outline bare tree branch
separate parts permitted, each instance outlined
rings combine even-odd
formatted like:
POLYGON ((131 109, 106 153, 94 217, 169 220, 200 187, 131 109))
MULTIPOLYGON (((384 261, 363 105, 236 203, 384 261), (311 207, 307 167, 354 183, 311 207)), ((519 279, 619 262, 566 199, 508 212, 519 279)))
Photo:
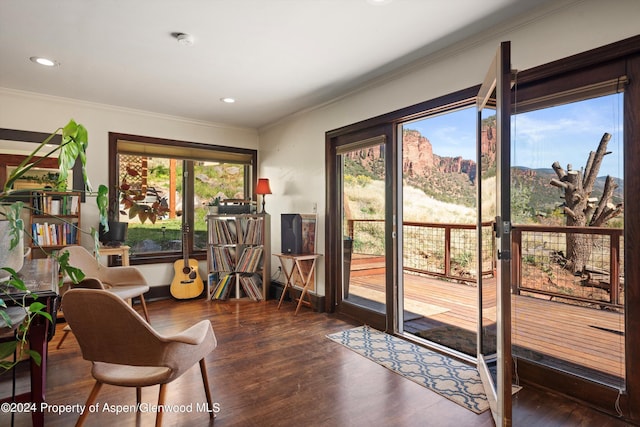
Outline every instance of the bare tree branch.
POLYGON ((586 166, 585 167, 584 172, 583 181, 586 181, 587 179, 587 174, 592 168, 595 156, 595 152, 591 151, 590 151, 586 166))
POLYGON ((606 178, 604 186, 602 198, 601 198, 597 208, 590 222, 590 226, 594 226, 595 221, 601 215, 605 208, 612 198, 614 194, 615 189, 617 189, 618 185, 612 177, 608 175, 606 178))
POLYGON ((590 168, 585 171, 584 189, 587 193, 591 193, 593 186, 595 182, 600 169, 601 164, 604 157, 608 152, 606 151, 608 142, 611 138, 611 134, 607 133, 604 133, 599 144, 597 149, 594 155, 594 158, 590 168))
POLYGON ((550 185, 555 186, 559 188, 565 189, 565 190, 569 188, 569 184, 566 183, 554 178, 550 181, 550 185))
POLYGON ((557 161, 552 164, 553 171, 554 170, 555 171, 559 179, 561 179, 565 177, 566 176, 566 172, 560 165, 558 161, 557 161))
POLYGON ((568 207, 566 205, 563 209, 565 213, 566 214, 571 217, 575 220, 577 219, 577 218, 576 214, 568 207))
POLYGON ((598 227, 603 225, 608 221, 618 216, 623 213, 623 205, 621 204, 615 206, 612 204, 608 204, 600 214, 592 220, 590 226, 598 227))

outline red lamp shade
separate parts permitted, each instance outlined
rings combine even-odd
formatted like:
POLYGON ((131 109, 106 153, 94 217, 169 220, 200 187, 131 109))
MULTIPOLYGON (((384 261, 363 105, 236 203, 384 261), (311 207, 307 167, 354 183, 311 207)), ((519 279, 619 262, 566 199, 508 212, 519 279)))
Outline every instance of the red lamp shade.
POLYGON ((272 194, 269 183, 269 179, 263 178, 259 178, 258 181, 255 191, 256 194, 261 195, 268 194, 272 194))
POLYGON ((261 213, 265 213, 266 215, 265 206, 265 195, 268 194, 272 194, 269 183, 269 179, 261 178, 258 181, 255 191, 256 195, 261 195, 263 196, 262 205, 262 209, 261 213))

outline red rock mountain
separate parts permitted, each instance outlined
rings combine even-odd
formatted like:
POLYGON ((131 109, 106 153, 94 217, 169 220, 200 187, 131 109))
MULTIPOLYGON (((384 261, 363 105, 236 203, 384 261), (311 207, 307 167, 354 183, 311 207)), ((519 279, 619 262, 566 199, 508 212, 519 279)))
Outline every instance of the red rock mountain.
MULTIPOLYGON (((433 147, 429 140, 416 130, 403 130, 403 175, 410 177, 425 177, 430 175, 435 171, 446 174, 455 173, 468 175, 471 182, 475 182, 476 170, 476 164, 475 160, 458 157, 443 157, 433 153, 433 147)), ((350 158, 359 162, 370 170, 371 165, 379 162, 384 156, 384 150, 379 147, 372 147, 358 153, 354 152, 347 154, 350 158)), ((482 146, 483 152, 492 153, 488 159, 491 163, 495 162, 495 128, 490 127, 482 134, 482 146)))

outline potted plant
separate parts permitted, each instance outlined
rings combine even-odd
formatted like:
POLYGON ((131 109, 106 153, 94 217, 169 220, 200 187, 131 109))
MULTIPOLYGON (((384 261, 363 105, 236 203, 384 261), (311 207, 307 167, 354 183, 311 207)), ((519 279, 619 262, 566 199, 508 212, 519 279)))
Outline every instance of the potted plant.
POLYGON ((155 191, 155 199, 149 203, 145 203, 149 190, 136 186, 131 185, 128 181, 128 179, 139 177, 139 172, 132 168, 126 168, 126 173, 123 177, 119 185, 116 189, 119 194, 119 203, 123 208, 119 213, 128 215, 130 219, 138 217, 142 224, 147 220, 155 224, 156 220, 162 218, 168 211, 166 200, 162 198, 155 191))
MULTIPOLYGON (((57 181, 51 186, 54 191, 66 191, 69 173, 78 158, 81 162, 83 182, 87 193, 96 197, 101 227, 109 232, 109 190, 107 186, 100 185, 97 192, 93 192, 86 175, 86 150, 88 146, 88 134, 86 128, 72 119, 65 126, 57 129, 35 148, 16 169, 9 174, 0 194, 0 223, 5 226, 7 238, 0 238, 0 263, 8 265, 0 265, 0 292, 7 298, 11 298, 14 305, 23 309, 26 315, 24 322, 19 327, 18 340, 0 344, 0 360, 17 350, 19 354, 27 353, 39 363, 41 357, 26 347, 29 326, 36 315, 41 315, 52 321, 51 316, 44 309, 44 305, 36 301, 27 304, 28 289, 18 275, 25 255, 23 250, 25 229, 20 214, 23 209, 32 209, 19 201, 14 201, 14 197, 17 192, 13 188, 15 182, 41 163, 45 159, 57 154, 58 164, 57 181), (62 138, 61 143, 46 153, 49 142, 59 133, 62 138), (12 298, 8 291, 11 287, 19 291, 25 296, 18 300, 12 298)), ((131 218, 137 216, 143 222, 148 219, 153 222, 167 211, 166 206, 156 203, 149 205, 138 202, 144 199, 141 193, 128 187, 125 179, 117 189, 121 195, 120 202, 131 218)), ((60 254, 52 254, 59 266, 60 277, 68 277, 76 284, 84 278, 84 272, 69 265, 67 252, 60 254)), ((5 300, 0 296, 0 327, 12 326, 10 316, 6 313, 7 305, 5 300)), ((99 253, 99 232, 91 226, 89 231, 78 229, 92 236, 95 253, 99 253)), ((12 367, 12 363, 0 362, 0 374, 12 367)))
MULTIPOLYGON (((155 199, 150 203, 146 203, 148 190, 144 191, 142 188, 131 185, 128 180, 139 176, 139 174, 135 169, 127 168, 126 173, 119 184, 115 189, 118 195, 119 203, 123 208, 118 212, 123 215, 128 215, 129 219, 137 217, 142 224, 148 220, 153 223, 167 214, 169 209, 165 199, 160 197, 155 193, 155 199)), ((110 213, 101 218, 99 229, 99 238, 101 242, 107 246, 118 246, 125 242, 129 223, 117 220, 116 209, 109 209, 108 187, 100 185, 98 191, 97 198, 97 202, 100 209, 110 213), (102 220, 106 218, 106 225, 102 220)))
MULTIPOLYGON (((59 170, 57 180, 54 186, 56 191, 66 191, 68 172, 73 166, 77 158, 81 161, 84 182, 90 192, 90 188, 86 175, 86 150, 88 143, 87 132, 84 127, 71 119, 66 126, 59 128, 36 147, 15 170, 10 173, 0 193, 0 221, 5 228, 8 238, 0 238, 0 262, 8 265, 0 265, 0 269, 3 273, 0 283, 0 290, 4 298, 0 297, 0 327, 13 327, 11 317, 7 313, 7 305, 5 299, 10 299, 15 306, 24 310, 24 320, 19 326, 16 340, 0 344, 0 355, 1 359, 17 351, 21 355, 27 353, 39 364, 41 359, 39 354, 26 348, 29 327, 36 316, 43 316, 52 321, 50 314, 46 312, 44 304, 37 301, 37 296, 32 296, 17 272, 21 269, 24 256, 24 225, 20 215, 24 206, 22 202, 12 199, 16 192, 13 188, 14 183, 39 164, 44 159, 57 154, 59 170), (40 153, 48 147, 49 142, 61 132, 62 142, 48 152, 40 153), (21 292, 21 298, 15 298, 9 291, 15 289, 21 292)), ((56 255, 61 272, 76 283, 85 277, 81 271, 68 265, 68 254, 56 255)), ((0 374, 12 367, 15 362, 0 362, 0 374)), ((96 239, 97 234, 93 228, 89 233, 96 239)), ((106 211, 101 210, 101 216, 106 215, 106 211)))

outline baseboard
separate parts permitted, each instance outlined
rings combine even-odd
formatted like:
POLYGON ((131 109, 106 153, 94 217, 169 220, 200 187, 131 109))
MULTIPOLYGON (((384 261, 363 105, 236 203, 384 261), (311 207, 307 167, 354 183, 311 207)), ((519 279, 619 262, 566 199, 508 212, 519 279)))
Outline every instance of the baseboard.
MULTIPOLYGON (((282 294, 285 285, 279 282, 272 281, 269 287, 267 294, 267 299, 272 299, 279 300, 282 294)), ((317 312, 324 312, 325 296, 309 293, 310 298, 313 310, 317 312)), ((298 299, 301 294, 301 289, 293 287, 287 296, 285 296, 285 301, 291 301, 291 294, 293 294, 293 298, 298 299)))
POLYGON ((150 287, 149 291, 144 294, 145 298, 145 301, 149 302, 150 301, 166 299, 172 298, 170 291, 170 285, 162 285, 160 286, 156 286, 150 287))
MULTIPOLYGON (((174 299, 170 292, 170 285, 151 286, 149 291, 145 295, 145 301, 147 302, 166 299, 174 299)), ((267 290, 267 299, 279 300, 283 290, 284 284, 277 282, 271 282, 269 287, 267 290)), ((313 310, 317 312, 324 312, 325 296, 322 296, 310 293, 309 295, 311 300, 313 310)), ((294 298, 300 298, 301 290, 293 287, 292 291, 294 298)), ((291 302, 291 297, 287 295, 286 300, 291 302)), ((139 299, 135 298, 133 303, 139 303, 139 299)), ((203 294, 197 298, 204 298, 203 294)))

